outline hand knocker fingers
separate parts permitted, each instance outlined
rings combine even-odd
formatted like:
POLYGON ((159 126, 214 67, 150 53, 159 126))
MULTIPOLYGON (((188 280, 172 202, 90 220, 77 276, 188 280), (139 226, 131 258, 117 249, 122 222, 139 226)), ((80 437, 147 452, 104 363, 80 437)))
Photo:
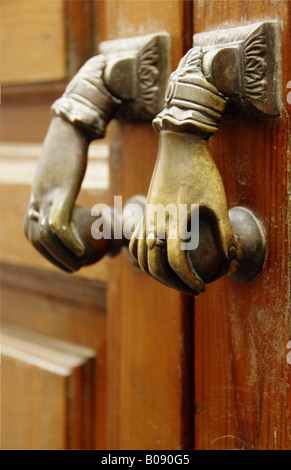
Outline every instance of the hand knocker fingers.
POLYGON ((84 256, 85 249, 83 243, 75 235, 72 230, 70 223, 70 208, 67 208, 65 204, 61 205, 62 209, 61 212, 58 204, 52 204, 50 212, 49 221, 49 225, 51 230, 68 249, 69 251, 73 253, 78 257, 84 256))
POLYGON ((134 259, 138 262, 138 244, 139 234, 141 231, 143 223, 143 222, 142 218, 141 220, 137 226, 136 227, 133 233, 129 242, 129 252, 134 259))
POLYGON ((38 238, 39 242, 42 246, 50 255, 53 258, 67 271, 72 272, 78 270, 81 266, 80 260, 70 251, 67 248, 52 231, 50 227, 49 220, 49 215, 42 210, 40 216, 38 224, 38 238))
POLYGON ((198 275, 195 270, 191 263, 189 258, 187 249, 182 249, 181 244, 182 240, 178 237, 176 238, 169 238, 168 243, 168 258, 169 264, 173 270, 182 281, 198 294, 205 291, 205 284, 198 275))
POLYGON ((36 250, 50 262, 59 268, 67 272, 72 272, 72 270, 65 266, 60 262, 46 250, 45 246, 41 243, 39 235, 39 228, 38 224, 39 214, 35 209, 32 218, 31 215, 33 211, 29 210, 26 216, 25 221, 25 233, 27 238, 32 244, 36 250))
POLYGON ((142 234, 138 240, 137 245, 138 262, 140 267, 145 273, 150 274, 147 257, 147 248, 146 241, 145 232, 146 231, 142 230, 142 234))
POLYGON ((147 245, 147 259, 149 271, 152 277, 169 287, 177 289, 182 292, 188 294, 193 294, 192 289, 185 284, 176 274, 169 265, 167 255, 167 240, 159 238, 152 232, 148 234, 146 241, 147 245))

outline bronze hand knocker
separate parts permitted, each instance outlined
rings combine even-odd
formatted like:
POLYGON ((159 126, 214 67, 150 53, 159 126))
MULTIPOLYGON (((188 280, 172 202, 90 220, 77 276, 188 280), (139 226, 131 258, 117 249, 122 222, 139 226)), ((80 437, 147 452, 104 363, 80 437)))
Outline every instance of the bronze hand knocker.
POLYGON ((198 294, 205 290, 205 285, 227 273, 236 280, 245 281, 253 279, 262 269, 265 255, 265 239, 262 225, 248 208, 236 207, 228 211, 223 183, 208 147, 208 139, 216 132, 226 109, 240 116, 267 118, 279 117, 281 104, 279 81, 280 76, 279 31, 277 22, 268 21, 249 26, 194 35, 194 46, 181 61, 176 71, 170 75, 163 110, 160 98, 164 93, 165 78, 167 74, 167 35, 153 36, 141 42, 134 52, 129 54, 129 42, 118 41, 119 54, 113 56, 109 53, 91 59, 80 71, 68 87, 63 97, 53 105, 53 119, 44 144, 32 190, 31 199, 25 222, 26 235, 36 248, 53 263, 68 271, 73 271, 82 266, 96 261, 106 254, 117 253, 123 242, 115 241, 111 213, 108 217, 108 223, 112 229, 112 239, 94 240, 89 232, 92 222, 89 209, 76 207, 75 202, 85 171, 89 141, 103 137, 107 123, 123 109, 125 117, 149 118, 159 112, 152 124, 160 136, 159 150, 143 217, 137 226, 129 244, 129 250, 144 271, 162 283, 187 294, 198 294), (122 48, 128 49, 126 55, 121 55, 122 48), (192 220, 196 221, 193 233, 192 220))
POLYGON ((265 239, 261 224, 251 212, 244 208, 234 208, 228 211, 223 182, 208 148, 208 138, 217 131, 228 101, 240 108, 239 117, 244 109, 247 116, 268 117, 279 116, 280 100, 274 78, 278 73, 278 26, 274 21, 244 27, 194 35, 194 46, 182 59, 177 69, 170 77, 166 93, 164 108, 153 121, 153 125, 160 135, 159 151, 148 194, 144 218, 136 229, 129 246, 130 252, 138 261, 142 270, 164 284, 185 293, 198 294, 204 291, 206 284, 229 272, 235 280, 246 281, 253 279, 262 269, 265 253, 265 239), (197 244, 192 248, 185 248, 187 237, 194 235, 188 229, 199 208, 197 244), (187 207, 186 218, 182 219, 181 207, 187 207), (161 217, 161 203, 166 217, 161 217))
MULTIPOLYGON (((161 108, 168 74, 169 38, 166 32, 160 34, 101 43, 100 54, 88 61, 71 81, 62 97, 53 104, 52 111, 53 117, 42 148, 32 188, 30 201, 24 224, 26 236, 38 251, 51 262, 65 271, 72 272, 83 266, 96 262, 106 254, 111 255, 116 254, 126 240, 117 240, 114 236, 114 226, 112 214, 108 214, 105 222, 109 225, 112 234, 110 239, 101 238, 97 240, 90 235, 93 219, 89 208, 76 206, 75 202, 86 170, 88 148, 91 140, 104 138, 107 124, 113 117, 143 120, 151 120, 161 108)), ((121 217, 115 213, 113 217, 121 217)))
POLYGON ((109 240, 103 240, 94 245, 94 239, 86 234, 90 229, 90 210, 86 208, 74 207, 75 201, 79 192, 86 168, 89 142, 94 138, 100 138, 104 136, 106 126, 120 102, 105 88, 102 78, 103 70, 105 65, 103 56, 98 56, 86 63, 69 85, 65 93, 52 107, 53 117, 43 145, 32 188, 30 204, 25 221, 25 233, 35 248, 56 265, 67 271, 74 271, 91 259, 93 254, 96 261, 101 253, 108 248, 109 240))
MULTIPOLYGON (((203 292, 205 282, 209 282, 225 273, 229 268, 230 260, 237 256, 237 247, 234 234, 229 218, 226 198, 222 180, 208 148, 208 138, 217 131, 226 103, 225 97, 212 85, 206 80, 202 72, 202 52, 200 47, 195 47, 187 53, 180 63, 178 68, 171 76, 169 80, 164 109, 153 122, 155 128, 160 134, 160 143, 157 161, 147 199, 147 206, 161 204, 165 207, 173 204, 176 208, 176 216, 170 214, 166 221, 165 236, 161 236, 164 221, 161 217, 156 225, 153 220, 154 232, 148 229, 149 220, 138 229, 130 242, 130 251, 137 258, 142 269, 164 283, 187 293, 203 292), (186 205, 188 209, 187 219, 183 223, 187 227, 193 214, 191 210, 191 204, 199 204, 199 216, 201 228, 198 247, 193 250, 181 248, 185 239, 179 231, 181 212, 181 205, 186 205), (205 255, 206 242, 209 246, 205 255), (210 251, 215 252, 209 256, 210 251)), ((148 213, 146 207, 145 220, 148 213)))

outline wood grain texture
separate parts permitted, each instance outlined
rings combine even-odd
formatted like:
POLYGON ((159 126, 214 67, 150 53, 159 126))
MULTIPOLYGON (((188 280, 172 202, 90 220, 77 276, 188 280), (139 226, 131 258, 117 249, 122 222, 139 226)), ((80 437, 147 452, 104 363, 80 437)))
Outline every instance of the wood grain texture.
MULTIPOLYGON (((68 287, 66 285, 64 295, 59 291, 54 293, 54 287, 50 292, 50 284, 46 278, 45 273, 39 273, 38 280, 39 289, 36 283, 29 286, 19 282, 16 277, 21 274, 29 279, 29 274, 23 269, 17 270, 18 267, 2 266, 1 307, 1 320, 47 336, 53 340, 61 340, 91 348, 96 352, 97 357, 94 368, 95 386, 94 402, 90 404, 90 412, 93 422, 90 434, 92 450, 105 448, 106 430, 106 416, 105 412, 106 390, 106 309, 97 306, 99 299, 94 300, 93 285, 90 295, 88 295, 88 284, 77 296, 72 294, 71 298, 67 298, 65 293, 68 287)), ((42 421, 43 413, 54 414, 54 408, 50 409, 49 402, 46 410, 39 408, 35 412, 42 421)), ((37 387, 32 396, 35 401, 40 399, 37 387)), ((63 286, 70 281, 63 279, 63 286)), ((16 425, 11 418, 11 426, 16 425)), ((95 295, 99 295, 97 287, 95 295)), ((29 437, 33 443, 33 435, 29 437)), ((55 281, 58 279, 52 276, 55 281)), ((78 401, 75 406, 79 406, 78 401)))
POLYGON ((53 339, 8 323, 2 322, 1 329, 2 360, 1 369, 1 449, 23 449, 44 450, 92 448, 93 435, 92 431, 94 418, 92 412, 92 401, 95 393, 94 386, 95 354, 94 350, 66 342, 53 339))
POLYGON ((90 0, 65 0, 65 11, 67 28, 66 32, 67 54, 67 73, 69 77, 73 76, 86 61, 96 53, 95 48, 95 36, 96 34, 94 18, 94 1, 90 0))
POLYGON ((286 85, 291 76, 290 63, 290 2, 286 1, 232 0, 219 2, 194 1, 194 32, 207 31, 257 22, 265 19, 278 19, 281 25, 282 45, 282 116, 279 123, 273 127, 266 123, 237 120, 223 124, 217 135, 211 138, 210 144, 212 152, 225 184, 229 207, 241 205, 253 210, 264 226, 267 239, 267 256, 263 272, 255 281, 245 284, 239 284, 225 278, 207 286, 206 293, 195 300, 194 346, 195 350, 195 440, 194 445, 196 449, 291 449, 291 422, 290 367, 287 363, 287 343, 290 338, 290 208, 288 200, 290 193, 290 107, 286 100, 286 85))
MULTIPOLYGON (((192 400, 191 396, 192 382, 191 366, 187 363, 192 358, 192 326, 191 299, 185 299, 179 293, 164 287, 132 266, 125 252, 111 261, 108 288, 108 326, 107 330, 108 360, 108 440, 107 444, 109 449, 182 449, 192 445, 192 400)), ((170 33, 172 42, 172 69, 176 66, 185 49, 184 24, 185 9, 187 5, 180 1, 161 2, 157 1, 110 1, 98 6, 103 8, 102 25, 103 39, 121 38, 151 33, 165 30, 170 33)), ((148 189, 157 153, 158 137, 152 129, 151 123, 130 123, 112 123, 109 135, 111 146, 110 170, 111 174, 111 195, 122 195, 124 202, 130 197, 138 193, 146 194, 148 189)))
POLYGON ((106 294, 107 286, 105 280, 92 279, 80 276, 72 276, 59 272, 50 271, 43 269, 11 264, 2 262, 0 266, 2 278, 2 287, 7 286, 11 287, 16 290, 20 289, 26 291, 33 293, 33 295, 42 296, 49 299, 66 302, 72 302, 80 307, 85 307, 94 308, 102 310, 106 310, 106 294))
MULTIPOLYGON (((67 76, 55 81, 43 76, 41 67, 37 69, 39 83, 34 83, 35 77, 28 83, 25 76, 26 70, 20 62, 12 62, 11 48, 4 48, 2 43, 2 58, 12 66, 21 68, 20 85, 6 85, 2 86, 1 123, 1 140, 7 143, 5 156, 1 148, 1 198, 1 319, 35 332, 41 333, 51 338, 84 345, 93 349, 98 358, 94 366, 94 376, 96 387, 94 403, 88 402, 94 429, 88 430, 91 441, 84 443, 82 447, 105 448, 106 408, 106 289, 108 274, 108 260, 104 260, 71 276, 61 272, 42 257, 25 238, 23 231, 23 220, 30 197, 30 183, 25 179, 26 171, 31 175, 31 165, 36 164, 36 157, 29 154, 29 148, 38 147, 44 139, 51 119, 50 106, 65 90, 67 76), (28 151, 26 160, 20 159, 20 154, 28 151), (10 145, 9 156, 6 151, 10 145)), ((32 60, 38 64, 38 54, 49 62, 51 53, 57 65, 64 56, 64 42, 41 42, 47 30, 37 23, 42 7, 55 11, 54 26, 58 27, 57 7, 62 5, 62 20, 66 19, 67 31, 62 22, 62 35, 71 37, 68 52, 68 70, 70 74, 89 54, 95 40, 94 32, 86 19, 94 20, 90 12, 94 2, 70 1, 63 10, 64 2, 14 1, 8 0, 5 7, 11 27, 10 36, 14 42, 11 47, 20 41, 25 45, 25 33, 32 35, 37 31, 41 34, 37 47, 22 51, 24 60, 27 52, 33 55, 32 60), (29 2, 32 11, 29 22, 16 31, 17 25, 21 23, 20 12, 29 2), (18 3, 19 9, 16 18, 10 17, 18 3), (50 51, 46 57, 47 47, 50 51)), ((63 438, 61 446, 68 446, 68 439, 59 436, 63 431, 61 424, 63 407, 60 403, 67 391, 67 376, 64 385, 63 379, 37 371, 26 374, 26 368, 12 360, 10 367, 15 371, 14 384, 21 379, 26 385, 31 379, 35 385, 30 396, 19 402, 18 412, 26 414, 20 407, 30 400, 31 407, 36 402, 34 418, 40 422, 52 420, 55 426, 55 414, 60 421, 59 433, 55 433, 56 440, 50 442, 50 446, 58 446, 63 438), (42 396, 37 385, 43 379, 49 381, 46 406, 41 407, 42 396)), ((91 207, 99 202, 108 203, 108 187, 98 188, 98 183, 92 184, 93 175, 89 165, 91 182, 80 193, 77 203, 91 207)), ((46 446, 33 427, 29 428, 29 420, 25 429, 27 435, 27 446, 46 446)), ((81 403, 77 400, 72 411, 79 416, 81 403)), ((18 423, 10 413, 10 425, 12 430, 18 423)), ((53 17, 44 15, 45 21, 48 26, 53 17)), ((79 437, 83 429, 78 425, 75 429, 79 437)), ((3 2, 1 2, 1 20, 3 17, 3 2)), ((50 34, 54 34, 55 28, 50 28, 50 34)), ((7 381, 8 393, 11 383, 7 381)))
POLYGON ((1 4, 1 33, 2 61, 1 80, 2 84, 14 84, 60 80, 65 78, 67 73, 66 54, 66 28, 64 4, 64 0, 56 0, 52 2, 31 0, 20 1, 10 0, 3 0, 1 4))

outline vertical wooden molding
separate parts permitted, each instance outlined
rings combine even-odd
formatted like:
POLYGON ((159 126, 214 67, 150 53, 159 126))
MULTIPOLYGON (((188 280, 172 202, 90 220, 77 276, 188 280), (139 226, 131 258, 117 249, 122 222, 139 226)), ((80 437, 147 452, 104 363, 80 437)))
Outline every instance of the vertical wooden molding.
MULTIPOLYGON (((108 359, 108 431, 108 449, 150 449, 163 450, 191 448, 193 444, 193 368, 192 301, 172 289, 167 288, 134 267, 123 252, 117 258, 110 261, 110 273, 108 287, 108 322, 107 337, 108 359)), ((189 31, 184 38, 187 2, 169 1, 165 10, 163 2, 110 1, 104 4, 103 40, 128 37, 166 30, 171 36, 172 70, 176 67, 190 38, 189 31)), ((138 123, 114 122, 109 134, 111 144, 110 173, 111 196, 121 194, 124 201, 135 194, 147 193, 157 154, 158 138, 150 123, 138 123)))
POLYGON ((96 54, 94 47, 95 22, 94 11, 94 2, 91 0, 65 0, 66 24, 67 59, 67 65, 68 77, 72 77, 87 60, 96 54))

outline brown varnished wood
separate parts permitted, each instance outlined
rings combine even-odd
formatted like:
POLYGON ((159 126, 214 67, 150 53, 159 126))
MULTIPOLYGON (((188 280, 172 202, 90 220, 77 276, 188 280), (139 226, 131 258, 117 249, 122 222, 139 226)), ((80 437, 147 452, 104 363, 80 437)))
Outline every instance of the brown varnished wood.
POLYGON ((96 53, 95 46, 95 39, 94 10, 94 3, 90 0, 65 0, 64 3, 66 22, 67 60, 67 75, 70 77, 91 57, 96 53))
MULTIPOLYGON (((2 108, 1 137, 1 141, 18 142, 42 142, 45 137, 47 130, 51 120, 50 107, 55 99, 63 93, 54 94, 52 98, 46 86, 46 93, 48 93, 48 97, 44 100, 39 101, 37 96, 34 97, 33 93, 29 93, 28 102, 18 97, 16 92, 16 96, 14 102, 6 100, 4 95, 2 108), (30 119, 26 119, 29 114, 30 119)), ((11 92, 10 96, 14 94, 10 87, 11 92)))
POLYGON ((64 80, 73 75, 93 53, 96 42, 93 11, 95 3, 89 0, 56 0, 52 2, 38 2, 31 0, 26 0, 21 2, 4 1, 2 5, 1 20, 1 36, 4 52, 3 57, 2 83, 6 86, 33 84, 39 85, 43 82, 53 83, 60 80, 64 80))
POLYGON ((2 321, 1 330, 2 361, 1 366, 1 422, 5 432, 1 435, 1 449, 30 449, 39 450, 92 448, 94 417, 92 413, 92 403, 95 392, 94 388, 95 358, 95 351, 88 348, 81 347, 71 343, 53 339, 47 336, 2 321))
POLYGON ((66 386, 68 382, 67 377, 40 367, 32 366, 24 360, 17 359, 7 353, 4 345, 2 356, 2 425, 5 431, 1 446, 2 450, 13 450, 17 449, 40 450, 48 449, 62 450, 67 448, 67 437, 65 433, 67 417, 65 413, 66 405, 64 398, 67 394, 66 386), (38 399, 40 394, 28 393, 33 386, 34 392, 37 387, 46 390, 44 400, 40 403, 38 399), (42 420, 46 412, 50 420, 42 420))
POLYGON ((27 0, 24 2, 6 1, 2 2, 1 9, 1 42, 3 47, 1 81, 4 84, 15 84, 32 83, 46 81, 63 80, 66 76, 67 63, 66 60, 66 38, 65 25, 64 0, 57 0, 53 2, 36 2, 27 0))
POLYGON ((59 301, 72 302, 84 307, 91 307, 102 310, 106 310, 106 280, 98 280, 96 276, 94 279, 80 276, 71 276, 65 273, 59 271, 53 272, 48 270, 18 265, 16 266, 12 264, 1 262, 2 286, 8 286, 30 292, 38 296, 42 296, 59 301), (47 288, 48 284, 50 287, 49 291, 47 288))
POLYGON ((256 281, 245 284, 239 284, 225 278, 207 286, 206 293, 195 300, 194 348, 195 354, 195 436, 194 445, 196 449, 291 449, 290 392, 290 367, 287 363, 287 343, 290 338, 290 227, 290 208, 288 204, 288 168, 290 164, 290 106, 286 99, 286 85, 291 76, 290 63, 290 3, 286 1, 273 2, 252 0, 246 1, 233 0, 213 2, 194 2, 194 32, 211 30, 257 22, 265 19, 278 19, 281 23, 282 45, 282 116, 279 123, 273 126, 267 123, 237 120, 223 124, 218 134, 211 138, 210 146, 223 179, 230 207, 240 204, 253 210, 263 223, 267 239, 267 257, 263 271, 256 281))
MULTIPOLYGON (((192 384, 191 367, 187 364, 192 356, 191 347, 192 315, 190 307, 192 300, 183 298, 179 293, 164 287, 132 266, 124 252, 111 262, 108 289, 108 320, 107 337, 108 361, 108 449, 182 449, 192 445, 192 421, 191 417, 192 401, 190 397, 192 384)), ((157 154, 158 138, 152 128, 151 123, 126 123, 113 123, 110 129, 111 155, 110 165, 111 175, 111 195, 122 195, 124 201, 138 192, 146 195, 157 154)), ((175 68, 185 49, 184 34, 185 2, 174 1, 165 2, 153 1, 127 2, 112 1, 103 3, 103 39, 113 39, 164 31, 170 32, 172 43, 172 68, 175 68)))
MULTIPOLYGON (((73 417, 66 414, 67 403, 62 399, 71 393, 68 386, 79 392, 82 381, 87 379, 78 370, 74 371, 74 380, 64 380, 57 375, 35 370, 26 374, 26 367, 8 357, 9 365, 5 369, 6 394, 14 397, 18 394, 9 389, 9 384, 17 384, 20 379, 26 386, 33 380, 33 392, 21 397, 17 412, 26 419, 28 426, 19 433, 16 441, 13 437, 13 431, 19 420, 7 410, 5 423, 2 422, 2 435, 6 432, 5 447, 10 448, 44 448, 48 445, 54 448, 105 448, 106 426, 105 404, 106 398, 106 376, 105 372, 106 354, 106 289, 108 272, 106 260, 70 276, 63 273, 49 263, 36 252, 26 239, 23 232, 23 220, 30 196, 30 186, 25 181, 26 168, 37 161, 29 155, 23 159, 16 155, 10 155, 15 170, 15 176, 6 171, 10 164, 1 148, 1 319, 25 328, 30 332, 39 332, 53 339, 58 339, 92 348, 96 352, 97 359, 94 364, 93 379, 96 387, 93 400, 86 394, 84 403, 79 400, 73 400, 71 410, 76 418, 71 441, 67 440, 68 422, 73 417), (40 436, 30 423, 50 423, 49 436, 44 429, 40 436), (92 418, 93 427, 88 427, 88 419, 80 420, 83 405, 92 418), (42 397, 37 386, 40 382, 49 388, 42 407, 42 397), (86 442, 83 439, 82 425, 86 426, 86 442)), ((90 12, 93 2, 58 2, 41 6, 36 2, 6 2, 10 12, 4 19, 12 24, 21 23, 21 9, 31 8, 29 32, 24 24, 16 31, 11 27, 10 36, 21 43, 24 52, 22 60, 28 52, 33 63, 39 53, 51 68, 53 76, 42 78, 42 63, 34 72, 27 62, 24 67, 11 53, 11 48, 3 48, 2 54, 12 65, 12 74, 18 78, 17 85, 2 85, 1 124, 1 141, 17 144, 21 150, 42 142, 47 131, 51 119, 50 106, 64 91, 69 75, 74 73, 87 57, 94 54, 95 34, 90 25, 93 18, 90 12), (42 7, 61 12, 62 18, 55 16, 53 20, 59 32, 65 40, 49 46, 49 56, 45 55, 49 38, 45 38, 41 23, 36 24, 42 7), (40 37, 36 48, 23 48, 26 33, 40 37), (50 60, 52 56, 56 66, 64 58, 66 67, 60 76, 56 72, 56 68, 50 60), (16 7, 19 3, 17 18, 9 17, 16 7)), ((82 190, 77 203, 90 207, 99 202, 107 203, 107 188, 99 190, 96 182, 96 188, 82 190)), ((49 23, 53 17, 44 15, 45 22, 49 23)), ((52 28, 50 34, 56 31, 52 28)))
MULTIPOLYGON (((85 445, 94 449, 104 449, 106 445, 106 416, 105 412, 106 388, 106 310, 95 305, 99 303, 98 297, 94 302, 93 285, 91 293, 79 298, 73 294, 68 298, 59 292, 50 292, 50 286, 43 271, 38 273, 38 282, 27 287, 23 282, 20 286, 19 275, 26 276, 30 274, 25 269, 9 268, 9 277, 4 265, 3 270, 3 279, 6 270, 5 283, 2 282, 1 293, 1 320, 47 336, 54 339, 60 339, 75 344, 92 348, 95 352, 97 357, 94 366, 95 393, 93 403, 86 403, 90 408, 92 423, 90 434, 90 441, 85 445), (37 283, 42 286, 37 289, 37 283)), ((48 407, 45 411, 38 407, 39 420, 43 419, 42 412, 54 414, 54 410, 48 407)), ((22 403, 24 407, 29 405, 31 397, 23 397, 22 403)), ((71 282, 74 286, 74 280, 63 278, 63 285, 71 282)), ((34 394, 35 401, 40 399, 36 388, 34 394)), ((9 383, 9 371, 7 371, 6 382, 9 383)), ((81 409, 75 408, 74 412, 79 413, 81 409)), ((60 426, 56 420, 53 425, 60 426)), ((23 449, 27 440, 22 442, 23 449)), ((77 432, 80 437, 81 427, 77 432)), ((32 443, 32 436, 27 438, 32 443)), ((97 288, 95 296, 99 295, 97 288)), ((11 423, 12 430, 15 423, 11 423)), ((60 432, 67 432, 63 428, 60 432)), ((3 425, 2 430, 6 431, 3 425)), ((79 406, 77 401, 75 406, 79 406)), ((21 442, 17 443, 21 446, 21 442)))

